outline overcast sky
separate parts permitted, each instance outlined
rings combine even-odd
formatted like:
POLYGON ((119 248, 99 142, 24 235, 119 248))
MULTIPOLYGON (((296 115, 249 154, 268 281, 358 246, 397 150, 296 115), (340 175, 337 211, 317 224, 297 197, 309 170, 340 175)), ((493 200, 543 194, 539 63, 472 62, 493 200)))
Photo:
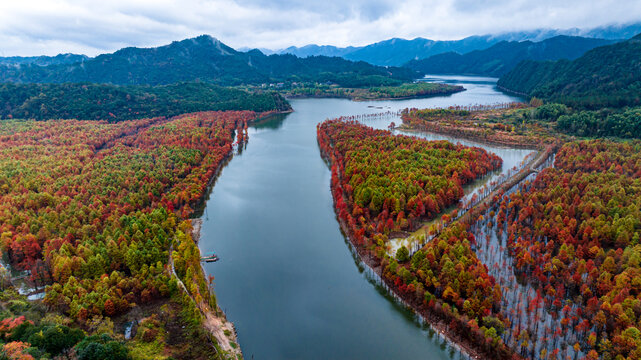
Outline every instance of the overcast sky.
POLYGON ((413 38, 418 36, 433 39, 458 39, 470 35, 542 28, 589 28, 611 23, 625 23, 641 20, 641 0, 384 0, 182 0, 178 1, 158 0, 0 0, 0 56, 54 54, 68 52, 83 53, 91 56, 129 46, 156 46, 202 34, 209 34, 234 47, 258 47, 275 49, 312 43, 342 46, 366 44, 394 37, 413 38))

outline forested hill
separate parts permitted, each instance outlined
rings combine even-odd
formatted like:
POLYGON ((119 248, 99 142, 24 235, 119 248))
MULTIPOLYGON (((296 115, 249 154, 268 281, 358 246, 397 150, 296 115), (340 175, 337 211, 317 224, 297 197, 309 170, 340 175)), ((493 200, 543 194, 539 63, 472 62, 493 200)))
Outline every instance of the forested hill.
POLYGON ((456 52, 463 53, 479 49, 484 49, 500 41, 498 38, 490 35, 483 36, 471 36, 459 40, 441 41, 422 38, 406 39, 395 38, 371 44, 361 48, 354 49, 352 52, 342 55, 346 59, 357 61, 365 61, 372 64, 381 65, 400 66, 413 59, 422 59, 436 54, 448 52, 456 52))
POLYGON ((91 84, 14 84, 0 84, 0 118, 25 118, 41 120, 48 119, 61 119, 102 120, 115 121, 163 116, 169 117, 185 113, 224 110, 249 110, 257 112, 278 111, 286 111, 292 109, 288 102, 277 93, 271 92, 252 94, 239 90, 222 87, 208 83, 183 83, 159 86, 124 86, 91 84))
POLYGON ((364 62, 354 62, 339 58, 323 57, 324 56, 301 59, 291 55, 275 55, 267 56, 257 50, 246 52, 239 52, 210 36, 203 35, 198 37, 174 42, 168 45, 154 48, 125 48, 110 54, 105 54, 78 63, 41 66, 30 64, 19 66, 0 66, 0 82, 45 83, 86 82, 125 85, 138 85, 142 84, 155 85, 189 81, 198 81, 211 82, 221 85, 256 84, 285 81, 331 81, 350 88, 352 81, 367 86, 392 85, 418 77, 411 70, 399 68, 387 68, 371 65, 364 62))
POLYGON ((432 56, 426 59, 409 61, 405 66, 411 69, 431 74, 467 74, 491 76, 500 76, 508 72, 523 60, 545 60, 576 59, 587 51, 596 47, 611 44, 615 40, 610 40, 568 36, 557 36, 540 42, 524 41, 503 41, 494 45, 487 49, 473 51, 462 55, 455 52, 449 52, 432 56))
POLYGON ((20 56, 6 57, 0 57, 0 65, 12 65, 16 66, 19 65, 32 64, 34 65, 45 66, 57 64, 68 64, 80 62, 84 61, 90 58, 85 55, 81 55, 66 53, 68 54, 59 54, 55 56, 42 56, 24 57, 20 56))
POLYGON ((545 62, 525 61, 519 64, 511 71, 499 79, 498 85, 504 89, 545 99, 565 103, 572 106, 590 108, 632 106, 641 104, 641 33, 633 38, 623 42, 596 48, 587 52, 582 56, 572 61, 562 60, 554 62, 545 62))

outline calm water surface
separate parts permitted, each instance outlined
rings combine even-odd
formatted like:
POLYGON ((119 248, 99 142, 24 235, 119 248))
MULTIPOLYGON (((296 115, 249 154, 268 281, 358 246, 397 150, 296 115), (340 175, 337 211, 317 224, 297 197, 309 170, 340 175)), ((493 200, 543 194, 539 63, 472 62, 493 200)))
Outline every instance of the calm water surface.
MULTIPOLYGON (((316 138, 316 124, 330 118, 414 107, 420 108, 508 102, 519 100, 496 91, 493 78, 449 77, 430 77, 430 80, 461 84, 469 90, 450 96, 398 101, 356 102, 340 99, 308 99, 292 101, 294 113, 257 124, 249 129, 249 142, 246 148, 224 168, 206 204, 200 246, 202 252, 214 251, 221 258, 220 262, 205 264, 205 270, 215 276, 215 290, 220 305, 237 328, 240 343, 246 359, 449 359, 456 357, 452 349, 416 322, 412 313, 398 305, 368 280, 349 250, 335 217, 330 190, 330 171, 320 156, 316 138)), ((505 159, 505 169, 518 164, 529 151, 484 146, 505 159)), ((366 122, 371 126, 385 128, 393 120, 398 124, 399 118, 366 122)), ((423 136, 433 139, 447 138, 428 134, 423 136)))

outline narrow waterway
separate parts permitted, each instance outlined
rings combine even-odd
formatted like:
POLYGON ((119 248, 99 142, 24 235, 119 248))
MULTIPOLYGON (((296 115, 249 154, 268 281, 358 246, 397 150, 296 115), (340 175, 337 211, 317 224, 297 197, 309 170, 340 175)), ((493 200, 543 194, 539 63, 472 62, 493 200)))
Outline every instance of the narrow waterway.
MULTIPOLYGON (((339 116, 399 110, 408 107, 444 107, 452 105, 493 104, 518 100, 495 90, 494 79, 462 77, 439 77, 432 80, 461 84, 469 90, 449 96, 399 101, 357 102, 340 99, 308 99, 291 101, 295 112, 257 124, 249 129, 249 144, 222 171, 207 202, 203 215, 200 246, 202 252, 215 252, 222 260, 205 265, 206 272, 215 276, 215 289, 219 304, 236 327, 245 359, 451 359, 457 356, 451 348, 416 322, 413 314, 397 304, 382 290, 369 281, 349 249, 335 217, 330 190, 330 171, 320 156, 316 138, 316 123, 339 116)), ((504 158, 504 170, 519 164, 530 151, 488 146, 483 146, 504 158)), ((392 120, 400 124, 400 119, 389 118, 366 122, 371 126, 386 128, 392 120)), ((447 137, 425 134, 429 139, 442 139, 447 137)), ((447 139, 469 144, 458 139, 447 139)))

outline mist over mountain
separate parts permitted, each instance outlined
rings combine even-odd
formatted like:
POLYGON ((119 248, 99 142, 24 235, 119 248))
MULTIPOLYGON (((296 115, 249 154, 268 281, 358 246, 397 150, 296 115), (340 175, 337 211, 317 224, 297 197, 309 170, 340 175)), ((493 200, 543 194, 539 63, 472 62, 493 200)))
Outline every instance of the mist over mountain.
POLYGON ((637 23, 609 25, 588 29, 537 29, 529 31, 520 31, 467 37, 459 40, 432 40, 419 37, 411 40, 396 38, 390 39, 359 47, 337 47, 329 45, 318 46, 313 44, 300 47, 290 47, 273 52, 280 54, 288 53, 301 57, 318 55, 337 56, 356 61, 365 61, 375 65, 388 66, 400 66, 412 60, 418 60, 442 53, 453 52, 464 54, 476 50, 486 49, 502 41, 528 41, 539 42, 559 35, 575 36, 616 40, 628 39, 641 31, 641 22, 637 23))
POLYGON ((477 50, 464 54, 449 52, 432 56, 426 59, 409 61, 406 66, 414 70, 432 74, 466 74, 490 76, 498 77, 508 72, 523 60, 543 60, 576 59, 587 51, 596 47, 611 44, 616 40, 609 40, 559 35, 539 42, 525 41, 502 41, 485 50, 477 50))
MULTIPOLYGON (((363 46, 356 46, 340 47, 329 45, 321 45, 311 44, 299 47, 293 46, 278 50, 259 48, 260 53, 267 56, 289 54, 302 58, 314 56, 339 57, 354 61, 364 61, 374 65, 385 66, 401 66, 410 61, 425 59, 435 55, 452 52, 462 55, 477 50, 487 49, 503 41, 512 42, 518 42, 527 41, 538 42, 561 35, 577 37, 583 37, 613 40, 621 40, 630 38, 641 31, 641 22, 626 24, 618 24, 586 29, 573 28, 569 29, 540 29, 471 36, 458 40, 433 40, 420 37, 412 39, 393 38, 363 46)), ((56 56, 10 57, 0 57, 0 65, 35 65, 39 66, 60 65, 67 65, 92 59, 85 55, 67 54, 60 54, 56 56)), ((135 49, 139 48, 129 47, 117 51, 113 53, 100 55, 95 58, 100 62, 112 62, 135 49)), ((212 38, 226 54, 248 53, 254 49, 247 47, 242 47, 234 49, 212 38)), ((155 48, 148 48, 147 54, 138 54, 139 60, 146 59, 153 55, 161 56, 166 55, 165 51, 166 45, 155 48)), ((182 42, 174 42, 172 47, 179 47, 175 43, 182 42)), ((71 72, 77 73, 78 69, 71 72)), ((15 72, 13 76, 18 76, 15 72)))
POLYGON ((422 38, 408 39, 395 38, 360 47, 347 47, 343 48, 327 45, 321 46, 312 44, 301 47, 291 47, 275 52, 282 54, 288 53, 301 57, 320 55, 333 56, 339 56, 349 60, 362 61, 381 66, 400 66, 413 59, 421 59, 440 53, 453 51, 462 53, 486 48, 501 40, 496 40, 489 36, 472 36, 461 40, 445 41, 438 41, 422 38))
POLYGON ((499 76, 507 73, 523 60, 543 60, 576 59, 588 50, 611 43, 616 40, 562 35, 546 37, 563 31, 612 38, 625 35, 637 28, 641 28, 641 23, 622 26, 612 26, 586 30, 541 30, 469 37, 453 41, 437 41, 420 38, 409 40, 395 38, 366 46, 341 48, 311 45, 300 48, 291 47, 278 54, 267 55, 261 50, 238 51, 207 34, 157 47, 146 48, 130 47, 91 58, 83 55, 63 54, 52 57, 0 57, 0 81, 22 83, 45 83, 86 82, 122 85, 159 85, 190 81, 203 81, 222 85, 261 84, 287 81, 333 83, 348 87, 395 85, 418 78, 425 73, 458 73, 499 76), (419 59, 430 54, 436 54, 420 60, 419 59), (407 67, 395 67, 407 63, 407 67), (528 40, 546 38, 540 41, 528 40))
POLYGON ((329 45, 322 45, 322 46, 311 44, 313 45, 307 45, 299 48, 294 46, 272 53, 283 54, 290 54, 294 55, 298 57, 321 56, 332 56, 343 57, 358 50, 364 47, 354 47, 352 46, 341 48, 329 45))

